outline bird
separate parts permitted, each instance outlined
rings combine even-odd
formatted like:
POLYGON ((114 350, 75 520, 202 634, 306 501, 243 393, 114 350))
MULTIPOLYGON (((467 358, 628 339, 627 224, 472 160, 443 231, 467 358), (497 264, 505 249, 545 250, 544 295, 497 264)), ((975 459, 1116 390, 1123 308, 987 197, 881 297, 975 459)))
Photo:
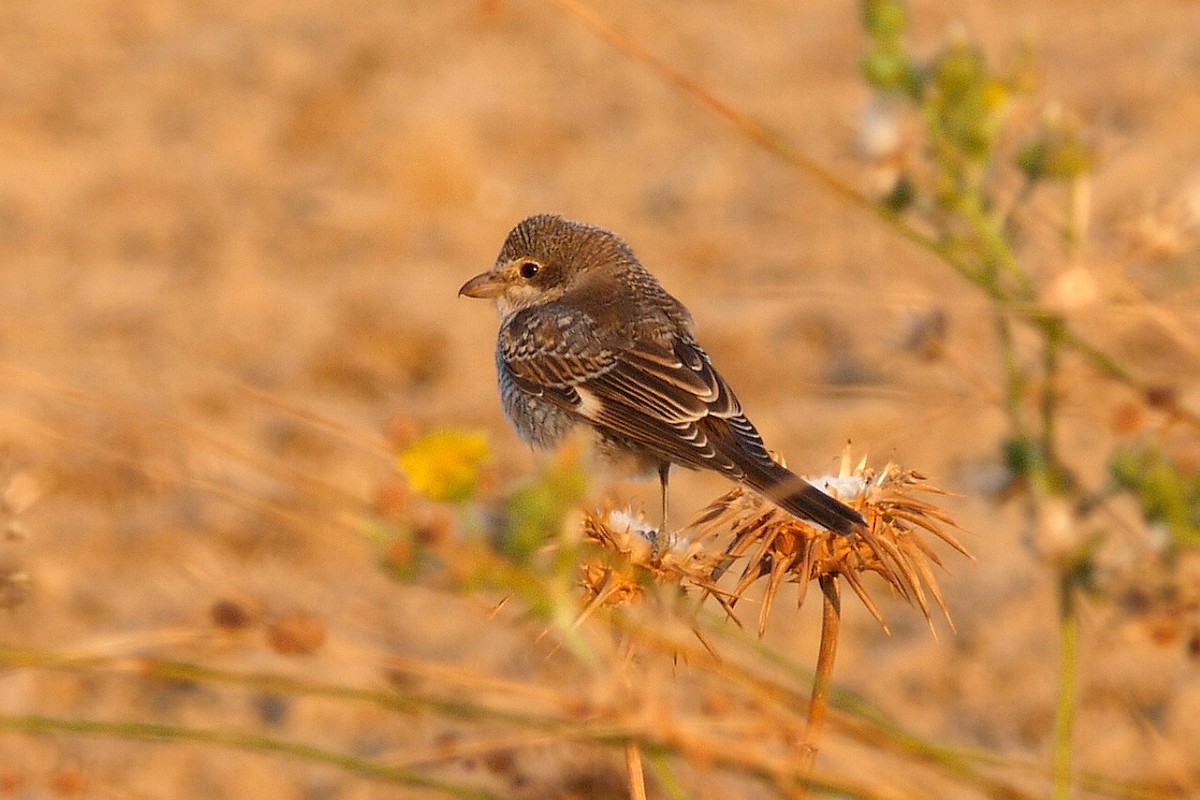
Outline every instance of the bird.
POLYGON ((662 524, 666 528, 668 475, 672 466, 714 471, 757 492, 793 516, 839 534, 852 534, 866 526, 861 514, 795 474, 774 459, 734 393, 694 335, 694 317, 682 303, 666 291, 621 238, 605 229, 552 214, 537 214, 518 223, 508 235, 493 267, 465 282, 458 295, 493 300, 501 319, 495 355, 502 408, 519 436, 536 449, 552 449, 581 424, 592 428, 601 455, 630 463, 636 472, 657 473, 662 491, 662 524))

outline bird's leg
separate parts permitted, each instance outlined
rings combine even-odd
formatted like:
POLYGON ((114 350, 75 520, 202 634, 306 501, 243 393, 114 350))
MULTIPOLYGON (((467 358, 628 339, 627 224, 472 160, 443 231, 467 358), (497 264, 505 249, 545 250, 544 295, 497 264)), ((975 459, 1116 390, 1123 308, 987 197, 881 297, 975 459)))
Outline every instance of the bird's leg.
POLYGON ((670 462, 661 462, 658 469, 658 474, 660 479, 661 491, 661 522, 660 533, 665 533, 667 528, 668 508, 668 483, 670 466, 670 462))

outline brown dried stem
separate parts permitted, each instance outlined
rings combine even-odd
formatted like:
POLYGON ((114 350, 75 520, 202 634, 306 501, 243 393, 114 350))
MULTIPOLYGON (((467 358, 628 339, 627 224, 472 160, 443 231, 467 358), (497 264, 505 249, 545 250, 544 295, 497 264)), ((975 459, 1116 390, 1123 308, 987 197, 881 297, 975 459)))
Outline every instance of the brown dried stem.
POLYGON ((630 800, 647 800, 645 781, 641 752, 637 743, 632 740, 626 744, 625 751, 630 788, 630 800))
POLYGON ((836 576, 827 574, 820 577, 819 582, 823 595, 823 608, 822 627, 818 658, 808 712, 808 721, 799 757, 801 784, 797 797, 807 798, 821 734, 828 707, 829 692, 840 630, 840 589, 836 576))

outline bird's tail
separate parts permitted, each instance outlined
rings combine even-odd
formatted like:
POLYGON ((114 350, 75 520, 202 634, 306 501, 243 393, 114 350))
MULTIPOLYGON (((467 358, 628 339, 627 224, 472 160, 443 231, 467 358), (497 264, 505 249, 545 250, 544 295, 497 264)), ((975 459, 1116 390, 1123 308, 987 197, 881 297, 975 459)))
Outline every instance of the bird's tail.
POLYGON ((747 471, 744 482, 759 493, 799 519, 815 522, 836 533, 849 534, 866 524, 861 514, 778 464, 758 465, 747 471))

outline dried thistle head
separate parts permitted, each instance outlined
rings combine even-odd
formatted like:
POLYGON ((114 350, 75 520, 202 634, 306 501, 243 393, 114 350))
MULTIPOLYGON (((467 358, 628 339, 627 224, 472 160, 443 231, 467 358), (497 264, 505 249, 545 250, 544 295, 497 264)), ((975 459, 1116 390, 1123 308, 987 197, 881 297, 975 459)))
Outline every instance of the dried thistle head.
POLYGON ((644 594, 644 586, 650 582, 665 585, 711 588, 710 578, 723 556, 723 552, 707 541, 712 537, 693 533, 659 531, 647 524, 641 515, 626 510, 610 508, 583 516, 583 531, 585 540, 599 546, 608 557, 588 560, 583 565, 582 583, 591 605, 620 605, 641 600, 644 594))
POLYGON ((852 469, 847 455, 838 476, 819 479, 814 483, 862 513, 868 522, 868 530, 848 537, 792 517, 762 497, 739 486, 717 499, 681 532, 659 532, 629 510, 612 509, 584 515, 584 536, 605 554, 584 563, 582 581, 590 608, 641 601, 649 583, 696 589, 715 598, 732 616, 736 603, 760 578, 768 581, 759 620, 760 636, 780 586, 786 581, 799 584, 802 604, 808 583, 829 576, 844 578, 876 619, 886 628, 881 613, 861 580, 866 573, 875 572, 906 600, 917 606, 932 625, 931 599, 949 620, 949 613, 930 564, 943 565, 927 539, 931 536, 940 539, 962 554, 971 557, 949 530, 956 526, 946 513, 919 494, 942 494, 918 473, 890 463, 877 472, 861 462, 852 469), (718 581, 741 561, 740 577, 732 588, 721 587, 718 581))
POLYGON ((850 536, 839 535, 789 515, 761 497, 738 486, 715 501, 697 517, 690 528, 702 539, 724 528, 733 533, 721 560, 707 579, 712 585, 738 562, 744 562, 738 581, 731 590, 713 595, 730 611, 746 591, 763 577, 768 581, 759 618, 760 636, 780 586, 786 581, 799 584, 802 604, 808 583, 826 576, 843 577, 874 617, 887 629, 881 614, 862 581, 864 573, 875 572, 908 601, 918 607, 932 626, 930 595, 949 622, 950 615, 929 563, 943 565, 927 539, 930 534, 969 558, 970 554, 948 530, 955 525, 946 513, 918 494, 943 494, 916 472, 890 463, 877 472, 861 462, 852 470, 847 453, 839 476, 817 479, 814 483, 862 513, 868 523, 868 531, 850 536))

